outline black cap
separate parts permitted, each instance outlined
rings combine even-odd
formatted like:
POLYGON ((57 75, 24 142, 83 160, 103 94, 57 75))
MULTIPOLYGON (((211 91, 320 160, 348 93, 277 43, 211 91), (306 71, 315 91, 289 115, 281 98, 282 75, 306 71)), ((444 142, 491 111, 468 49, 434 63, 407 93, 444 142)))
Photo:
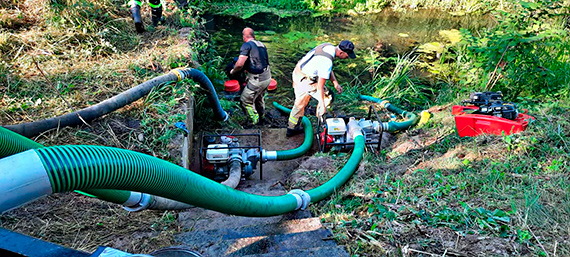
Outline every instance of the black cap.
POLYGON ((351 41, 347 40, 342 40, 338 46, 341 50, 347 53, 350 58, 356 58, 356 56, 354 52, 354 45, 351 41))

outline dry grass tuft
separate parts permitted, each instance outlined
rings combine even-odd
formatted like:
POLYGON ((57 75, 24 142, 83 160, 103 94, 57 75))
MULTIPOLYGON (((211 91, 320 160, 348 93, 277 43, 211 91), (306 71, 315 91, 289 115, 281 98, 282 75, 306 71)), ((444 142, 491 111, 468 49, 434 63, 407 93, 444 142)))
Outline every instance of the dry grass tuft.
POLYGON ((134 253, 149 253, 155 250, 174 244, 173 234, 180 229, 176 224, 177 213, 170 211, 149 211, 130 213, 122 209, 119 205, 111 204, 95 199, 73 193, 66 193, 47 197, 6 213, 0 217, 0 226, 14 231, 83 251, 92 252, 99 246, 107 246, 134 253))
MULTIPOLYGON (((190 47, 197 38, 189 36, 179 37, 180 22, 175 21, 182 16, 170 1, 164 13, 167 23, 140 35, 135 32, 128 9, 123 0, 62 0, 14 1, 0 0, 0 124, 14 124, 39 120, 71 112, 100 102, 154 77, 180 66, 188 66, 194 62, 194 52, 190 47)), ((0 226, 18 232, 76 249, 92 252, 101 244, 134 253, 148 253, 160 248, 174 244, 172 235, 179 229, 176 225, 176 212, 146 211, 139 213, 129 213, 118 206, 72 193, 49 196, 0 216, 0 226)), ((155 142, 153 137, 165 136, 172 121, 170 115, 178 115, 178 103, 184 96, 184 84, 166 86, 153 95, 151 101, 143 99, 93 122, 90 127, 58 128, 38 136, 35 140, 45 145, 82 144, 104 145, 134 150, 168 159, 168 152, 161 147, 168 141, 167 136, 155 142), (144 141, 138 136, 145 133, 144 141)), ((186 19, 196 26, 184 28, 193 35, 200 25, 193 14, 187 14, 186 19)), ((143 19, 150 25, 150 11, 146 4, 143 8, 143 19)))

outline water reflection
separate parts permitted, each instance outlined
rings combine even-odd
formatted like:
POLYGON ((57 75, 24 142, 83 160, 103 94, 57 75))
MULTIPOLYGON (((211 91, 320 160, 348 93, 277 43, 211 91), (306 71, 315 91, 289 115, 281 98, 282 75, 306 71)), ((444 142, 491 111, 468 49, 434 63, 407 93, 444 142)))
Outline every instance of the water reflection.
MULTIPOLYGON (((239 48, 242 44, 241 33, 242 29, 247 26, 252 27, 256 32, 256 37, 267 45, 274 78, 278 80, 280 85, 290 85, 290 74, 296 62, 308 51, 321 42, 337 43, 344 39, 349 39, 356 43, 356 54, 362 57, 369 56, 369 51, 387 51, 382 54, 403 54, 418 45, 430 42, 442 40, 439 35, 439 30, 466 28, 472 30, 493 25, 493 20, 486 16, 453 16, 437 10, 429 10, 411 11, 403 13, 386 10, 380 13, 357 16, 349 16, 345 15, 312 17, 308 15, 290 18, 280 18, 274 14, 259 13, 246 20, 227 16, 205 16, 208 21, 207 28, 213 39, 219 55, 227 62, 239 54, 239 48)), ((366 62, 361 57, 353 60, 352 70, 334 71, 340 75, 361 74, 366 68, 366 62)), ((366 81, 366 73, 362 77, 366 81)))

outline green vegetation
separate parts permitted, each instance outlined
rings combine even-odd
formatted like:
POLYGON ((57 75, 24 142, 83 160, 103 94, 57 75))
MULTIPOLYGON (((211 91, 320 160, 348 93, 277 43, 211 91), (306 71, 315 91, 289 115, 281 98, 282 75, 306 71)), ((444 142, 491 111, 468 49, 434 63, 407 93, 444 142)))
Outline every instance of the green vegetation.
POLYGON ((337 232, 337 238, 348 246, 355 255, 397 254, 412 249, 440 255, 445 252, 477 255, 482 254, 528 254, 535 255, 556 253, 560 255, 570 254, 570 246, 559 241, 559 236, 569 229, 568 225, 569 209, 565 202, 570 196, 567 174, 570 148, 567 144, 569 138, 568 105, 562 107, 557 104, 541 104, 534 107, 531 112, 541 109, 547 114, 541 117, 525 133, 503 137, 485 136, 474 138, 460 138, 449 128, 452 124, 436 126, 445 122, 449 114, 440 112, 425 126, 402 135, 387 154, 387 159, 379 159, 373 154, 368 154, 357 175, 347 187, 337 193, 332 201, 314 208, 337 232), (419 136, 421 144, 407 148, 398 147, 419 136), (491 251, 483 249, 481 245, 494 245, 491 251))
POLYGON ((481 35, 475 36, 470 31, 462 30, 466 42, 464 52, 466 59, 476 61, 471 66, 475 68, 474 73, 481 76, 481 80, 472 82, 479 88, 486 90, 502 90, 515 97, 522 94, 528 96, 550 96, 559 97, 568 96, 568 85, 570 81, 570 77, 566 71, 570 68, 569 58, 570 44, 568 33, 562 26, 561 19, 556 23, 551 23, 568 12, 568 7, 564 8, 558 2, 538 1, 534 3, 523 2, 513 13, 500 12, 496 13, 497 26, 491 29, 483 31, 481 35))
MULTIPOLYGON (((369 83, 358 81, 339 100, 340 109, 349 113, 362 113, 361 103, 354 100, 358 93, 370 94, 410 109, 421 109, 440 104, 441 108, 430 108, 435 116, 426 124, 400 135, 392 147, 376 155, 369 152, 354 179, 330 201, 313 207, 314 211, 335 229, 337 239, 346 244, 354 256, 367 256, 413 254, 437 255, 456 254, 479 255, 538 255, 545 256, 570 254, 570 246, 560 241, 560 237, 568 231, 569 207, 564 203, 570 196, 570 187, 567 175, 570 153, 570 125, 568 121, 570 77, 567 72, 570 54, 568 32, 562 17, 568 17, 568 7, 562 7, 559 2, 538 1, 534 3, 522 3, 514 8, 515 12, 496 12, 497 26, 476 31, 467 30, 442 32, 446 42, 426 44, 409 53, 394 57, 384 57, 373 51, 364 57, 373 78, 369 83), (449 104, 458 103, 472 91, 500 90, 505 93, 507 101, 517 102, 520 108, 527 108, 537 119, 524 133, 507 136, 482 136, 474 138, 459 138, 454 130, 454 123, 449 113, 449 104), (418 71, 429 72, 429 76, 417 76, 418 71)), ((317 170, 321 180, 332 174, 317 170)), ((334 162, 338 166, 344 162, 345 158, 334 162)))
POLYGON ((205 6, 203 7, 216 14, 232 15, 246 19, 258 13, 273 13, 282 17, 290 17, 305 12, 311 12, 315 15, 321 15, 325 13, 340 13, 359 14, 379 12, 386 8, 392 8, 396 10, 403 11, 414 9, 436 9, 453 13, 454 15, 477 14, 487 13, 493 10, 511 10, 518 1, 509 0, 505 1, 497 0, 459 0, 461 1, 449 0, 442 1, 436 0, 344 0, 340 1, 334 0, 299 0, 295 1, 281 0, 240 0, 236 1, 220 0, 211 0, 201 4, 205 6))

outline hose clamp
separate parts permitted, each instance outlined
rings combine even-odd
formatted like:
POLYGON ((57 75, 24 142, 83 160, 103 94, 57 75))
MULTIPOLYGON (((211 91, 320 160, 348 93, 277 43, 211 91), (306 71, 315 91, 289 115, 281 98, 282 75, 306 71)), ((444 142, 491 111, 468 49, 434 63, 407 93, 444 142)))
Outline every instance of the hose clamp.
POLYGON ((382 100, 384 101, 380 102, 380 106, 385 109, 387 109, 390 104, 391 103, 387 100, 382 100))
POLYGON ((298 209, 305 210, 310 203, 311 202, 311 198, 309 194, 304 191, 300 189, 294 189, 290 191, 286 194, 289 194, 294 195, 297 201, 297 206, 295 210, 300 210, 298 209))
POLYGON ((130 212, 135 212, 147 209, 149 206, 152 198, 150 194, 143 193, 139 193, 141 194, 140 199, 138 202, 131 206, 123 206, 123 210, 124 209, 130 212))
POLYGON ((175 69, 170 72, 174 74, 177 76, 178 80, 179 81, 183 80, 185 76, 184 75, 181 69, 175 69))
POLYGON ((230 155, 228 163, 230 163, 234 161, 238 161, 240 164, 244 163, 243 157, 239 154, 238 154, 235 153, 230 155))

